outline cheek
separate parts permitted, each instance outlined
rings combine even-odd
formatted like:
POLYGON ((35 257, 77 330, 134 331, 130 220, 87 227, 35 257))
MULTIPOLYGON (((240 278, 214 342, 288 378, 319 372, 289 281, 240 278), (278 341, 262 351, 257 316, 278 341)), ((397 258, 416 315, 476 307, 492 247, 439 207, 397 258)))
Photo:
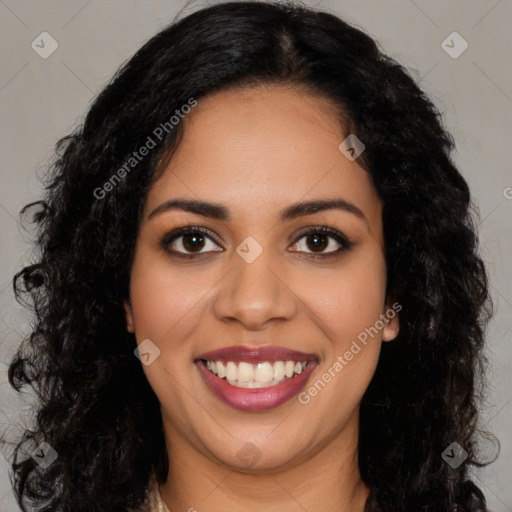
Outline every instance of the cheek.
POLYGON ((346 264, 325 278, 320 279, 311 277, 301 280, 304 287, 301 294, 310 309, 326 328, 324 330, 330 338, 337 353, 344 352, 351 343, 362 332, 375 325, 384 309, 386 280, 385 265, 383 257, 379 250, 374 252, 364 251, 350 259, 346 264))
POLYGON ((190 405, 189 395, 182 390, 188 388, 192 367, 191 358, 193 347, 188 342, 193 336, 193 331, 199 324, 205 313, 201 311, 207 291, 215 284, 211 277, 202 281, 198 279, 187 279, 181 272, 170 272, 169 267, 156 258, 140 258, 134 262, 131 278, 131 300, 135 321, 136 340, 138 344, 149 338, 160 350, 158 357, 149 365, 143 365, 143 370, 151 387, 156 394, 165 411, 175 416, 181 415, 190 405))
POLYGON ((169 266, 162 262, 161 258, 140 259, 135 261, 132 271, 131 280, 131 300, 136 324, 137 340, 148 338, 167 349, 172 340, 186 339, 187 326, 197 325, 204 297, 214 284, 211 274, 203 279, 199 278, 190 279, 185 277, 183 273, 175 270, 171 272, 169 266))
POLYGON ((375 324, 379 325, 380 315, 384 312, 386 280, 385 273, 385 264, 382 254, 376 250, 373 254, 367 251, 328 279, 317 281, 309 279, 304 284, 303 297, 307 297, 307 304, 322 330, 322 335, 329 337, 330 345, 325 347, 324 355, 325 359, 319 367, 315 377, 299 397, 299 402, 304 405, 304 414, 308 417, 317 415, 325 420, 322 427, 326 432, 334 426, 344 425, 349 415, 355 411, 373 376, 378 362, 381 346, 382 330, 375 330, 375 324))

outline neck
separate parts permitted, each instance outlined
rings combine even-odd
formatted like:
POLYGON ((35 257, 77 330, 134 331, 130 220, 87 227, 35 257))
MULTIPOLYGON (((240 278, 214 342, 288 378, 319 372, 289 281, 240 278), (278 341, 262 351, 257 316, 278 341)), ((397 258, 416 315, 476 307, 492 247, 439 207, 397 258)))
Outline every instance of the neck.
POLYGON ((270 469, 251 472, 228 467, 196 450, 175 431, 166 429, 166 439, 169 455, 169 476, 166 482, 160 484, 161 494, 170 511, 185 510, 207 510, 211 512, 223 512, 227 510, 264 510, 268 512, 295 512, 299 510, 314 510, 318 512, 364 512, 369 489, 361 479, 357 461, 357 429, 345 432, 329 442, 310 457, 284 469, 270 469))

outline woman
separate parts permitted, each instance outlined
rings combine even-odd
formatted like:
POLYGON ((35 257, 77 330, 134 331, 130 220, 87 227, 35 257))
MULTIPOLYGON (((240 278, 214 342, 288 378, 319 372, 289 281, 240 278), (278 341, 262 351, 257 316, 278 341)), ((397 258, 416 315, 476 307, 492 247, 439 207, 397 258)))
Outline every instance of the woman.
POLYGON ((369 36, 330 14, 283 3, 233 2, 205 8, 166 28, 143 46, 96 99, 80 129, 62 140, 38 218, 40 259, 14 276, 18 297, 26 293, 34 301, 37 323, 28 343, 11 363, 9 379, 16 388, 30 382, 40 395, 36 429, 27 430, 12 458, 19 505, 30 504, 38 511, 207 510, 296 511, 486 511, 484 494, 468 478, 468 467, 484 465, 476 456, 478 436, 477 405, 483 374, 484 325, 491 315, 486 272, 478 254, 468 186, 450 158, 454 139, 443 129, 438 111, 401 66, 381 52, 369 36))

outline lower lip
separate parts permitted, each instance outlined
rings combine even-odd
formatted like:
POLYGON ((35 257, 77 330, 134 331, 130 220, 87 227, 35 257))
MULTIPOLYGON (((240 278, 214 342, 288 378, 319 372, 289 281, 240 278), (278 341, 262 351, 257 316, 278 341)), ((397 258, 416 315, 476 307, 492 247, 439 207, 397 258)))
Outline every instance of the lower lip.
POLYGON ((275 408, 283 404, 291 399, 298 394, 301 389, 306 383, 310 375, 318 364, 317 361, 310 361, 303 372, 278 384, 262 388, 241 388, 232 385, 207 370, 204 362, 201 360, 196 362, 202 376, 210 390, 221 400, 228 405, 238 410, 251 411, 261 411, 275 408))

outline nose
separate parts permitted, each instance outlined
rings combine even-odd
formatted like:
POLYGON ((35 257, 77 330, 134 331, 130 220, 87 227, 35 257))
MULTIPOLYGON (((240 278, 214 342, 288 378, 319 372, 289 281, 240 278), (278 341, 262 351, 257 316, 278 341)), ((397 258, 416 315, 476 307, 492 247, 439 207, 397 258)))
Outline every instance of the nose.
POLYGON ((241 324, 248 330, 254 331, 263 330, 269 322, 279 320, 290 320, 297 312, 297 300, 288 284, 283 281, 283 273, 278 271, 267 250, 263 252, 255 261, 248 263, 237 255, 235 258, 234 267, 221 282, 218 292, 214 300, 214 311, 217 318, 224 322, 237 322, 241 324))

